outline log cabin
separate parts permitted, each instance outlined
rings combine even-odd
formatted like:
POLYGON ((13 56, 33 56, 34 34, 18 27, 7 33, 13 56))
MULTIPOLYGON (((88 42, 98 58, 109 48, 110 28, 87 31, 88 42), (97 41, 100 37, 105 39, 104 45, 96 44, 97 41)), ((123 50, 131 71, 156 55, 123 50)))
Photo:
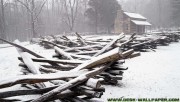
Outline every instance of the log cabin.
POLYGON ((114 32, 116 33, 120 33, 124 32, 126 34, 130 34, 134 33, 141 34, 145 33, 147 27, 150 27, 151 25, 148 21, 147 23, 147 18, 146 18, 143 16, 137 13, 133 13, 125 12, 122 10, 118 10, 116 20, 115 18, 114 32))

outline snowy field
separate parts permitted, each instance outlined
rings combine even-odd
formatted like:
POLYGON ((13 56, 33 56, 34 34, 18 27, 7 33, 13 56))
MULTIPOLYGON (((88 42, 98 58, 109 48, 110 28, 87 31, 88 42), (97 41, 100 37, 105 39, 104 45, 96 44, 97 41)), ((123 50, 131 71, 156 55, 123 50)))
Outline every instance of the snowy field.
POLYGON ((123 80, 119 82, 119 85, 115 86, 106 86, 106 91, 102 98, 103 98, 105 102, 107 98, 122 98, 120 97, 129 98, 180 98, 180 43, 173 43, 169 45, 171 46, 161 46, 155 51, 157 52, 151 52, 153 51, 141 53, 141 56, 132 59, 126 60, 126 64, 129 68, 124 74, 123 80))
MULTIPOLYGON (((180 43, 173 43, 169 45, 171 46, 161 46, 155 51, 157 52, 151 52, 153 51, 141 53, 141 56, 139 57, 127 60, 126 61, 125 65, 129 67, 130 68, 126 71, 125 71, 123 80, 119 82, 120 83, 116 86, 105 86, 106 90, 106 91, 102 97, 102 98, 105 102, 108 98, 122 98, 120 97, 129 98, 176 98, 180 97, 180 43)), ((15 48, 13 47, 3 48, 6 46, 4 45, 0 45, 0 80, 6 78, 4 77, 13 76, 20 74, 20 67, 17 66, 19 62, 17 58, 19 56, 15 48)), ((25 42, 26 47, 31 49, 32 50, 37 52, 42 55, 48 57, 52 57, 47 54, 48 53, 54 53, 54 51, 52 50, 44 50, 42 51, 43 48, 39 48, 39 46, 37 45, 27 45, 25 42)))

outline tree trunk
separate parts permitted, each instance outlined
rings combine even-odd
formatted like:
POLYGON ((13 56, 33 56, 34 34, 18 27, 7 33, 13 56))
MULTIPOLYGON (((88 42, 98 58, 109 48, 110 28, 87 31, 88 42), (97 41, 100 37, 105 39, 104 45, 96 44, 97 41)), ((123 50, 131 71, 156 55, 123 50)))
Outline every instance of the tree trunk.
POLYGON ((162 24, 161 19, 161 0, 158 0, 158 8, 159 6, 158 10, 159 9, 158 13, 159 23, 159 27, 158 28, 160 29, 162 25, 161 22, 162 24))
POLYGON ((5 21, 4 8, 4 0, 1 0, 1 14, 2 14, 0 18, 2 28, 1 29, 1 37, 4 39, 6 39, 6 34, 5 30, 6 32, 5 21))
POLYGON ((33 37, 33 38, 37 37, 37 35, 35 31, 35 24, 34 20, 35 10, 34 12, 35 7, 34 0, 32 0, 31 3, 31 33, 33 37))
POLYGON ((96 19, 95 24, 95 33, 99 32, 98 31, 98 14, 96 9, 95 14, 95 21, 96 19))

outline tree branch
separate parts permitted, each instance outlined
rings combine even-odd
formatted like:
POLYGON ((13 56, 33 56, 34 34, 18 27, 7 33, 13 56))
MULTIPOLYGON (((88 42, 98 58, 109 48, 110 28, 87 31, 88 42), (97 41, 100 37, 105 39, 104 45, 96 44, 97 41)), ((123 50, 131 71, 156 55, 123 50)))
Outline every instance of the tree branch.
POLYGON ((41 12, 43 7, 44 7, 45 4, 47 0, 44 0, 43 4, 42 4, 40 9, 38 13, 37 13, 35 18, 33 19, 36 20, 37 19, 41 12))
POLYGON ((32 12, 28 6, 23 2, 19 0, 16 0, 23 5, 31 14, 32 12))

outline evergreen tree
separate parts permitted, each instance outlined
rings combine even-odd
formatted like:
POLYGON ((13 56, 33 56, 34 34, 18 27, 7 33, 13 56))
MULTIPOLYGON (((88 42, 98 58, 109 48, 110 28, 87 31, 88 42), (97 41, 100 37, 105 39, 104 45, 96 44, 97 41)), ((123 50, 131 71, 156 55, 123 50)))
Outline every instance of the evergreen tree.
POLYGON ((113 29, 114 22, 117 12, 117 10, 121 9, 121 7, 118 3, 117 0, 89 0, 88 5, 91 7, 87 9, 86 14, 90 21, 90 24, 94 26, 95 28, 96 33, 98 30, 105 31, 109 33, 110 33, 111 29, 112 27, 113 29))

